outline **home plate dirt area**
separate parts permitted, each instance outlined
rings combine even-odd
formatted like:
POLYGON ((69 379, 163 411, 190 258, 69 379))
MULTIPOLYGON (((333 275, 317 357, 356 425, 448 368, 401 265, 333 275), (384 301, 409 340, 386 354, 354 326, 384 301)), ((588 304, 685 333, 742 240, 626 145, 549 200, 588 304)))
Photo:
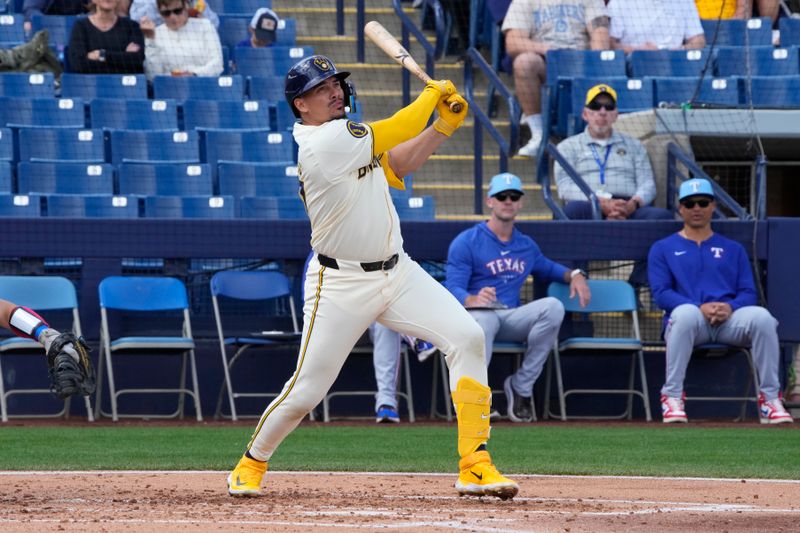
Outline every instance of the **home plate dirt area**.
POLYGON ((453 489, 455 475, 346 473, 267 473, 265 495, 257 498, 231 498, 226 491, 226 472, 104 472, 0 472, 0 531, 286 531, 290 532, 403 530, 410 531, 477 531, 481 532, 562 531, 796 531, 800 522, 800 483, 792 481, 556 476, 515 476, 522 488, 515 500, 458 497, 453 489))

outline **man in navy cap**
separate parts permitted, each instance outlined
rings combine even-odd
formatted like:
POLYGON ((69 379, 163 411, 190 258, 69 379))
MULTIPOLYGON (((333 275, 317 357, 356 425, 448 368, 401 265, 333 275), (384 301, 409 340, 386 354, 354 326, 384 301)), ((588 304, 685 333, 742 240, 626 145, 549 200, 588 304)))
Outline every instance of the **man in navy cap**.
POLYGON ((682 184, 679 191, 679 212, 684 222, 682 230, 654 243, 649 253, 649 279, 653 297, 658 306, 664 310, 664 338, 666 342, 666 381, 661 390, 663 422, 687 422, 684 401, 683 381, 695 345, 711 342, 750 347, 760 381, 759 408, 760 422, 769 424, 790 423, 794 420, 784 407, 780 393, 779 369, 779 345, 776 319, 764 308, 757 305, 757 295, 748 256, 740 244, 714 232, 711 227, 711 219, 716 205, 714 191, 710 181, 703 179, 689 179, 682 184))
POLYGON ((259 8, 252 17, 248 27, 249 37, 241 42, 237 43, 237 46, 259 48, 272 46, 276 39, 277 31, 281 24, 281 19, 274 11, 268 8, 259 8))
POLYGON ((468 310, 484 331, 486 364, 490 363, 494 341, 519 342, 528 343, 521 367, 516 373, 507 377, 504 383, 508 417, 515 422, 530 422, 533 418, 532 394, 534 383, 539 376, 557 337, 565 312, 560 300, 550 297, 541 298, 520 306, 520 289, 531 273, 541 280, 562 282, 570 285, 570 297, 578 296, 583 307, 590 301, 590 294, 585 272, 579 269, 572 270, 549 259, 543 255, 535 241, 514 227, 515 219, 522 206, 523 189, 520 178, 510 173, 501 173, 492 178, 487 197, 490 219, 460 233, 451 243, 448 254, 445 285, 468 310))

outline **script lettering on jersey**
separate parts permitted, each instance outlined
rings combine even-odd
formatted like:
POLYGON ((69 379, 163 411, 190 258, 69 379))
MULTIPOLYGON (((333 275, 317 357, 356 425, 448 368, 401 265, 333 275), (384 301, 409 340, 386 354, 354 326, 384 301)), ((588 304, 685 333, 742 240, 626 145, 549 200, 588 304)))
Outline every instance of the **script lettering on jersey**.
POLYGON ((713 253, 714 254, 714 258, 721 258, 724 251, 724 249, 720 247, 711 247, 710 249, 713 253))
POLYGON ((526 262, 518 258, 498 258, 486 263, 486 266, 494 276, 506 272, 513 272, 517 274, 524 274, 526 266, 526 262))
POLYGON ((381 166, 379 156, 375 156, 372 160, 369 165, 363 166, 358 169, 358 179, 361 179, 367 175, 367 173, 381 166))

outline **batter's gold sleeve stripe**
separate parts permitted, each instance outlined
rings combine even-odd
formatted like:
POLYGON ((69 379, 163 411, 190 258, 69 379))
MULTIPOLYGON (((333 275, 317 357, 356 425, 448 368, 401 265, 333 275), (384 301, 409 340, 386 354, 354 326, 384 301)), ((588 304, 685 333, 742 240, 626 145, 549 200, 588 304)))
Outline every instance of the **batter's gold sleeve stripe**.
POLYGON ((294 387, 298 376, 302 368, 309 341, 312 334, 319 303, 323 281, 323 274, 327 267, 321 266, 319 271, 317 288, 315 294, 315 300, 311 315, 309 322, 309 327, 300 352, 297 368, 287 389, 281 396, 262 416, 247 446, 249 451, 268 416, 282 403, 294 387))

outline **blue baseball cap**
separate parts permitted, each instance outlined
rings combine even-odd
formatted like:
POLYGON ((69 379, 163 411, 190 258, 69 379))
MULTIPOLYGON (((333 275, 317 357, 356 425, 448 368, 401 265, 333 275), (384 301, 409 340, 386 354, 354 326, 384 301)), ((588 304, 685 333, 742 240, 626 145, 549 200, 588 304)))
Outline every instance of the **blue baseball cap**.
POLYGON ((708 196, 712 198, 715 197, 711 183, 705 179, 691 179, 682 183, 679 190, 679 201, 687 197, 701 195, 708 196))
POLYGON ((494 176, 491 180, 488 192, 487 197, 492 197, 499 193, 511 190, 524 194, 521 181, 519 177, 510 173, 506 172, 494 176))

